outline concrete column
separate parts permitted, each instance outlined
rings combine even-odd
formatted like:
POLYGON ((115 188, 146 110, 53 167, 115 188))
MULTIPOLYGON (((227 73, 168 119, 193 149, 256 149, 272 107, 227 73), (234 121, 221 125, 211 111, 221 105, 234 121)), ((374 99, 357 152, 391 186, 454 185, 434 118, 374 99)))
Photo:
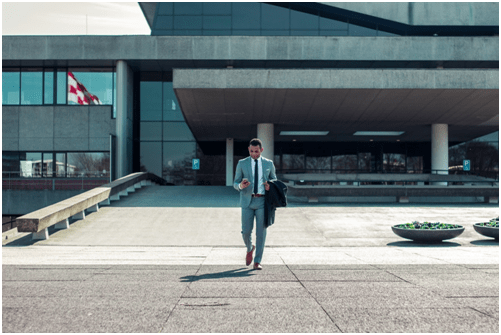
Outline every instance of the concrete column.
POLYGON ((107 198, 107 199, 99 203, 100 206, 109 205, 111 204, 110 199, 111 198, 107 198))
POLYGON ((45 228, 39 232, 36 232, 32 233, 32 240, 46 240, 49 238, 48 229, 49 228, 45 228))
POLYGON ((96 204, 92 206, 87 209, 88 212, 90 213, 94 212, 98 212, 99 210, 99 206, 100 205, 96 204))
POLYGON ((67 218, 55 224, 55 228, 58 229, 69 229, 69 219, 67 218))
MULTIPOLYGON (((431 164, 432 174, 448 175, 448 167, 449 162, 448 151, 448 124, 432 124, 432 128, 431 149, 431 164)), ((440 183, 434 183, 434 185, 447 185, 447 182, 442 182, 440 183)))
POLYGON ((234 159, 233 161, 234 153, 234 139, 232 138, 227 138, 226 141, 226 186, 231 186, 233 185, 234 173, 233 169, 234 159))
POLYGON ((132 153, 127 153, 127 130, 128 94, 128 75, 129 69, 125 61, 119 60, 116 64, 116 108, 117 112, 116 119, 116 179, 126 176, 128 174, 127 167, 128 169, 127 160, 132 153))
POLYGON ((262 156, 271 160, 275 159, 274 158, 274 124, 268 123, 262 123, 257 125, 257 137, 262 141, 264 150, 262 156))
POLYGON ((78 213, 72 216, 73 219, 78 220, 84 220, 85 218, 85 210, 83 211, 78 213))

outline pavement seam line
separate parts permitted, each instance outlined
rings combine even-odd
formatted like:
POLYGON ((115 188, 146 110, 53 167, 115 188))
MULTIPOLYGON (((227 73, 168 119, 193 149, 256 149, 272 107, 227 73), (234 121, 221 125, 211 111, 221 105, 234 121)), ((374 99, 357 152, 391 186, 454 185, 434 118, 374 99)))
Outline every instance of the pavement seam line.
MULTIPOLYGON (((192 283, 192 281, 188 283, 188 284, 183 291, 178 300, 170 312, 165 321, 164 325, 159 332, 160 333, 162 333, 170 318, 170 317, 179 304, 180 301, 183 297, 186 292, 189 288, 192 283)), ((203 264, 207 259, 208 255, 205 258, 203 262, 202 262, 194 275, 195 276, 199 273, 203 264)), ((213 246, 209 252, 209 255, 211 251, 212 253, 213 248, 213 246)))
MULTIPOLYGON (((408 283, 417 287, 421 287, 417 285, 402 278, 398 276, 393 273, 389 272, 389 270, 384 268, 378 267, 377 264, 367 264, 369 265, 380 271, 386 272, 387 273, 399 279, 404 282, 408 283)), ((358 260, 363 261, 363 260, 351 255, 350 255, 346 253, 345 254, 358 260)))
MULTIPOLYGON (((440 261, 445 262, 450 265, 456 265, 456 264, 449 261, 438 258, 433 257, 428 255, 426 256, 421 255, 417 252, 413 251, 409 251, 407 252, 414 255, 422 256, 420 257, 425 257, 440 261)), ((400 249, 401 252, 406 253, 407 251, 404 249, 400 249)))
POLYGON ((491 318, 493 318, 497 320, 497 318, 491 315, 481 311, 477 310, 477 309, 470 306, 466 307, 470 309, 471 309, 477 312, 487 316, 491 318))
POLYGON ((300 284, 306 291, 310 296, 320 307, 329 318, 331 321, 341 333, 344 333, 340 328, 335 322, 334 320, 321 304, 318 301, 304 285, 302 281, 300 281, 296 275, 289 267, 285 262, 281 256, 280 254, 279 256, 284 264, 287 268, 292 274, 300 284))
POLYGON ((399 279, 404 282, 408 283, 417 287, 422 287, 418 285, 411 282, 400 277, 393 273, 389 272, 389 270, 385 269, 380 269, 383 271, 399 279))

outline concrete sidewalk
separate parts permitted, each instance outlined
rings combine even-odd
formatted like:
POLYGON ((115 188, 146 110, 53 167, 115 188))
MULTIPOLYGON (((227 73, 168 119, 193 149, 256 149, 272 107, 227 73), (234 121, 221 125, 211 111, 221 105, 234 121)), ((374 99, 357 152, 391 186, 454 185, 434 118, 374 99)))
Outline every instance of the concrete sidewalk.
POLYGON ((277 210, 277 222, 269 228, 262 271, 254 271, 244 263, 245 249, 241 240, 238 194, 227 188, 191 188, 147 187, 90 215, 84 220, 72 222, 68 230, 52 231, 49 240, 34 243, 21 234, 17 240, 5 242, 2 249, 3 275, 2 332, 343 332, 440 332, 497 333, 499 329, 499 243, 473 232, 472 224, 498 216, 498 207, 490 205, 460 206, 376 206, 293 206, 277 210), (391 232, 391 225, 413 220, 433 220, 464 225, 467 229, 460 237, 442 243, 429 245, 403 240, 391 232))

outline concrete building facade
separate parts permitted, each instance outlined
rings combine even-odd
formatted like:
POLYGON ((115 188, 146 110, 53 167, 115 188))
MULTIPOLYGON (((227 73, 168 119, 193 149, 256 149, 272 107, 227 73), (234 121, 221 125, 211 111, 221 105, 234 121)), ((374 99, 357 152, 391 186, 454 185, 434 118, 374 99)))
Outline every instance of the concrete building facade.
POLYGON ((497 179, 498 171, 499 89, 499 3, 148 3, 139 4, 152 31, 151 36, 3 36, 3 62, 2 139, 4 184, 21 184, 29 179, 32 186, 51 180, 55 191, 64 179, 85 183, 90 180, 115 179, 136 171, 149 171, 176 185, 231 185, 236 162, 247 155, 248 140, 259 136, 265 143, 265 156, 274 160, 278 174, 284 178, 289 174, 349 174, 372 173, 436 174, 463 173, 463 160, 471 161, 471 174, 497 179), (33 170, 37 160, 46 168, 33 170), (200 162, 197 170, 194 159, 200 162))

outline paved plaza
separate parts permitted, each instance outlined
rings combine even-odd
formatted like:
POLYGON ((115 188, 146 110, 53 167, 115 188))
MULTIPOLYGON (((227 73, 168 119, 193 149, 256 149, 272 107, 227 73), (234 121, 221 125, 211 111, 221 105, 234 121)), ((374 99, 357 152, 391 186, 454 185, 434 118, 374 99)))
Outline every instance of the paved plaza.
POLYGON ((499 333, 499 242, 474 232, 472 225, 498 216, 499 207, 493 205, 333 204, 294 204, 277 210, 276 224, 269 228, 261 272, 245 266, 245 249, 240 232, 240 211, 237 192, 228 187, 174 187, 148 186, 87 216, 85 220, 72 221, 68 230, 51 230, 49 240, 32 242, 29 234, 19 234, 16 238, 3 241, 2 256, 2 332, 203 332, 408 332, 499 333), (405 240, 392 233, 391 225, 413 221, 439 221, 466 226, 465 232, 457 238, 437 244, 421 244, 405 240))

